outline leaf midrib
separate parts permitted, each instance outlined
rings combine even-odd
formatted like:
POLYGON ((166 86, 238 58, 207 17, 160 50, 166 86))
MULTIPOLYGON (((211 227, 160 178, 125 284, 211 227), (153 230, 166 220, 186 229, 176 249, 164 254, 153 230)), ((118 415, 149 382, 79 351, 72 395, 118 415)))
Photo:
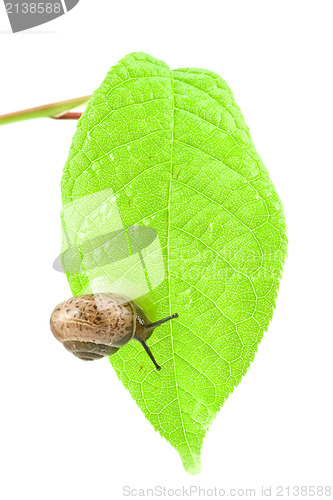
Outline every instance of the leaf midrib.
MULTIPOLYGON (((170 164, 170 173, 168 191, 168 213, 167 236, 167 264, 168 286, 169 315, 172 316, 171 291, 171 284, 170 261, 170 244, 171 212, 171 197, 173 173, 173 158, 174 140, 175 118, 175 110, 176 108, 175 103, 174 80, 173 72, 170 69, 171 79, 172 102, 173 106, 172 111, 172 130, 171 141, 170 164)), ((172 320, 170 323, 170 330, 172 354, 176 393, 176 399, 178 403, 180 419, 183 433, 190 454, 194 462, 194 463, 198 463, 192 452, 192 448, 187 438, 186 428, 184 424, 182 410, 180 402, 178 387, 175 354, 173 336, 172 320)))

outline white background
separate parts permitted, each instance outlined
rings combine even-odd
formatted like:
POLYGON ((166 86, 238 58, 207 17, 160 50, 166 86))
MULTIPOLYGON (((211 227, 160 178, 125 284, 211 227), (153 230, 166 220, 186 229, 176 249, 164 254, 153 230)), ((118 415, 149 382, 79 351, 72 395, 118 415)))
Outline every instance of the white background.
POLYGON ((71 295, 64 275, 51 269, 60 247, 60 178, 76 123, 43 119, 0 127, 1 197, 1 377, 1 472, 0 495, 2 499, 58 499, 101 500, 121 498, 124 485, 136 488, 160 485, 173 488, 183 485, 225 488, 256 488, 259 498, 261 486, 326 485, 332 483, 332 182, 332 10, 330 1, 281 1, 142 1, 81 0, 78 6, 63 17, 28 32, 12 35, 3 7, 0 12, 0 113, 90 93, 97 88, 111 65, 131 51, 145 51, 167 62, 171 68, 186 66, 204 67, 218 72, 229 84, 249 126, 257 149, 267 167, 284 204, 289 234, 289 251, 274 318, 249 372, 218 414, 204 442, 201 474, 194 476, 187 475, 175 450, 153 430, 115 375, 107 359, 85 364, 66 352, 49 331, 49 315, 55 305, 71 295))

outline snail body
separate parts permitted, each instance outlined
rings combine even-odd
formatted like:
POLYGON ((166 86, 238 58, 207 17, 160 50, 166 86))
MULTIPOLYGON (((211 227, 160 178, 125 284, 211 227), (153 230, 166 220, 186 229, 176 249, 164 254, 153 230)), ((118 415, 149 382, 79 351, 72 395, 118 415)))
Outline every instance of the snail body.
POLYGON ((62 343, 66 349, 79 358, 85 360, 93 360, 112 355, 132 339, 138 340, 142 345, 158 370, 160 369, 146 343, 155 328, 179 315, 175 314, 152 324, 147 316, 137 304, 126 297, 110 293, 99 293, 94 294, 72 297, 56 306, 51 315, 50 322, 51 330, 56 339, 62 343))

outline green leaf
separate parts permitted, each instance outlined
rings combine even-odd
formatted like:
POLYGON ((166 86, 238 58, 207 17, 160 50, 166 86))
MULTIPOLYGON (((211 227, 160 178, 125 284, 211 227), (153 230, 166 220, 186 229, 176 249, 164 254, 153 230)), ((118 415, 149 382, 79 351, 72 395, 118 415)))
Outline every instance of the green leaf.
MULTIPOLYGON (((186 470, 193 474, 200 470, 200 455, 203 439, 216 414, 248 369, 272 316, 287 245, 285 222, 282 205, 265 168, 255 149, 243 117, 226 82, 214 72, 200 69, 187 68, 171 71, 166 64, 146 54, 134 53, 127 56, 112 68, 99 89, 94 92, 77 128, 62 179, 63 211, 63 249, 101 235, 134 226, 154 228, 158 236, 140 251, 129 251, 127 256, 102 265, 91 266, 83 252, 81 256, 83 271, 79 274, 67 274, 73 295, 102 291, 122 291, 137 301, 154 321, 177 312, 180 317, 155 330, 148 343, 163 370, 157 372, 139 343, 132 340, 109 359, 118 376, 156 430, 170 442, 180 455, 186 470)), ((99 257, 106 252, 101 247, 99 257)))

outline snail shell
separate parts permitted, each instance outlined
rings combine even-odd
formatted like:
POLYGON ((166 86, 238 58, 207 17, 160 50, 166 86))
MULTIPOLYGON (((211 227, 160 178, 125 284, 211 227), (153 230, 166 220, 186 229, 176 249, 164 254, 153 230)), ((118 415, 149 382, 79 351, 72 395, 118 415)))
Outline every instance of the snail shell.
MULTIPOLYGON (((138 307, 126 297, 109 293, 101 293, 92 295, 84 295, 70 298, 56 306, 51 315, 50 322, 51 330, 56 339, 62 343, 65 348, 81 359, 88 360, 98 359, 115 353, 121 347, 131 340, 135 335, 137 324, 140 329, 140 324, 137 320, 138 307)), ((143 322, 147 319, 140 311, 143 322)))

